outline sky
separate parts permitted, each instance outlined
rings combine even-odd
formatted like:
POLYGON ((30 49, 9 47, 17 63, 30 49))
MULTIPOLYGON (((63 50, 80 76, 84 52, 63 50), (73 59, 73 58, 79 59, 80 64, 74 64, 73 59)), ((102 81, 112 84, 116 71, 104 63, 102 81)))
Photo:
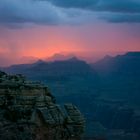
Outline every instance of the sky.
POLYGON ((88 61, 95 61, 99 59, 105 55, 115 55, 123 53, 130 51, 140 51, 140 0, 0 0, 0 66, 7 66, 13 64, 30 62, 34 60, 39 58, 44 59, 53 55, 57 53, 66 54, 73 54, 88 61))

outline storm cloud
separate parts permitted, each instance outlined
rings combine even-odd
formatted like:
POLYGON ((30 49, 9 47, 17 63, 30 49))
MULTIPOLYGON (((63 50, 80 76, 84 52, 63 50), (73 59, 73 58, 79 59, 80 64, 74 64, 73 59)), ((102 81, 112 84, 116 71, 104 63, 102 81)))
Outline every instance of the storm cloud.
MULTIPOLYGON (((70 1, 64 0, 47 0, 45 1, 49 1, 58 6, 72 8, 72 7, 84 9, 89 9, 93 11, 103 11, 114 12, 131 13, 135 13, 140 12, 140 1, 138 0, 68 0, 70 1)), ((46 0, 42 0, 44 1, 46 0)))
POLYGON ((34 2, 30 0, 1 0, 0 3, 0 22, 3 23, 22 23, 31 22, 38 23, 47 22, 48 24, 59 23, 62 19, 63 21, 64 16, 60 9, 56 8, 56 6, 53 6, 51 3, 47 2, 40 1, 36 2, 34 2))
POLYGON ((0 0, 0 25, 3 25, 9 27, 15 28, 19 28, 23 26, 23 25, 34 24, 52 25, 73 24, 80 24, 93 22, 97 20, 103 20, 111 22, 120 23, 120 22, 135 23, 133 22, 139 23, 140 21, 140 1, 138 0, 0 0))
POLYGON ((136 23, 140 22, 140 1, 138 0, 75 0, 77 1, 73 0, 68 1, 64 0, 48 0, 50 1, 54 4, 58 6, 70 8, 75 7, 73 8, 78 8, 83 9, 90 10, 97 13, 98 17, 101 19, 103 19, 110 22, 114 22, 118 23, 123 22, 132 23, 136 22, 136 23))
POLYGON ((80 9, 73 8, 67 9, 68 8, 59 7, 54 5, 50 2, 46 1, 42 1, 26 0, 1 0, 0 3, 0 23, 1 25, 5 25, 10 27, 14 26, 19 27, 21 23, 28 24, 32 23, 37 24, 57 25, 62 24, 76 24, 87 20, 91 18, 91 16, 92 18, 94 13, 80 9))

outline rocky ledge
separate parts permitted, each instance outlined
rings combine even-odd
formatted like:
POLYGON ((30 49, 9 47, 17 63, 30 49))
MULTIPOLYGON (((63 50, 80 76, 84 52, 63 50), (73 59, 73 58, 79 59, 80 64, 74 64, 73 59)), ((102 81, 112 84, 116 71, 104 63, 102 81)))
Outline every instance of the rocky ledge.
POLYGON ((9 75, 3 72, 0 72, 0 140, 78 140, 82 139, 84 131, 85 123, 85 119, 77 108, 77 107, 72 104, 65 104, 64 107, 61 107, 55 103, 55 99, 49 91, 47 86, 40 83, 35 82, 27 81, 25 77, 21 75, 9 75))

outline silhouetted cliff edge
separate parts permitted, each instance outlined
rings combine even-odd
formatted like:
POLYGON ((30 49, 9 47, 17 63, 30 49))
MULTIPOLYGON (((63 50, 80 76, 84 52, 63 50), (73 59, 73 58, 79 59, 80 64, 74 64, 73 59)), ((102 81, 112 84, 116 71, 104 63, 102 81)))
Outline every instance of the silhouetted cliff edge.
POLYGON ((72 104, 65 104, 63 109, 55 103, 55 99, 49 91, 47 87, 43 84, 27 81, 24 76, 20 75, 8 75, 4 72, 0 72, 0 140, 74 140, 81 139, 83 136, 85 124, 85 119, 77 108, 77 107, 72 104))

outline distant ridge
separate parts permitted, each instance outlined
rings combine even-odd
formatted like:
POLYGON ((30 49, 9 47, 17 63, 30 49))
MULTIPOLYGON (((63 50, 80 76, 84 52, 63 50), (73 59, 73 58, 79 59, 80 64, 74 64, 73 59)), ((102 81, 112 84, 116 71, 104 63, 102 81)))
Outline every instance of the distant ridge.
POLYGON ((5 72, 14 74, 19 73, 23 74, 28 77, 39 77, 37 76, 44 78, 46 75, 46 79, 51 76, 55 77, 55 76, 59 77, 63 76, 69 76, 73 75, 78 76, 82 76, 93 75, 91 76, 97 75, 94 73, 96 73, 89 64, 88 65, 85 61, 81 60, 74 56, 68 59, 64 60, 57 60, 48 62, 40 59, 34 63, 30 64, 15 65, 9 66, 11 67, 4 68, 4 70, 5 72))
POLYGON ((139 56, 140 58, 140 52, 130 52, 126 53, 126 56, 136 56, 134 57, 139 56))
POLYGON ((35 63, 37 64, 44 63, 46 62, 41 59, 37 60, 35 63))
POLYGON ((75 56, 73 57, 72 57, 66 60, 69 61, 81 61, 75 56))
POLYGON ((47 62, 41 59, 38 60, 32 64, 30 65, 34 66, 42 64, 46 64, 47 62))
POLYGON ((73 54, 69 54, 65 55, 60 53, 57 53, 52 56, 45 59, 47 61, 58 61, 70 59, 70 58, 75 57, 73 54))
POLYGON ((103 59, 100 60, 95 63, 91 64, 92 67, 101 75, 120 77, 128 77, 126 78, 130 77, 134 79, 135 78, 139 76, 140 74, 139 75, 140 67, 140 52, 129 52, 123 55, 117 55, 116 57, 112 57, 108 56, 103 58, 103 59))

